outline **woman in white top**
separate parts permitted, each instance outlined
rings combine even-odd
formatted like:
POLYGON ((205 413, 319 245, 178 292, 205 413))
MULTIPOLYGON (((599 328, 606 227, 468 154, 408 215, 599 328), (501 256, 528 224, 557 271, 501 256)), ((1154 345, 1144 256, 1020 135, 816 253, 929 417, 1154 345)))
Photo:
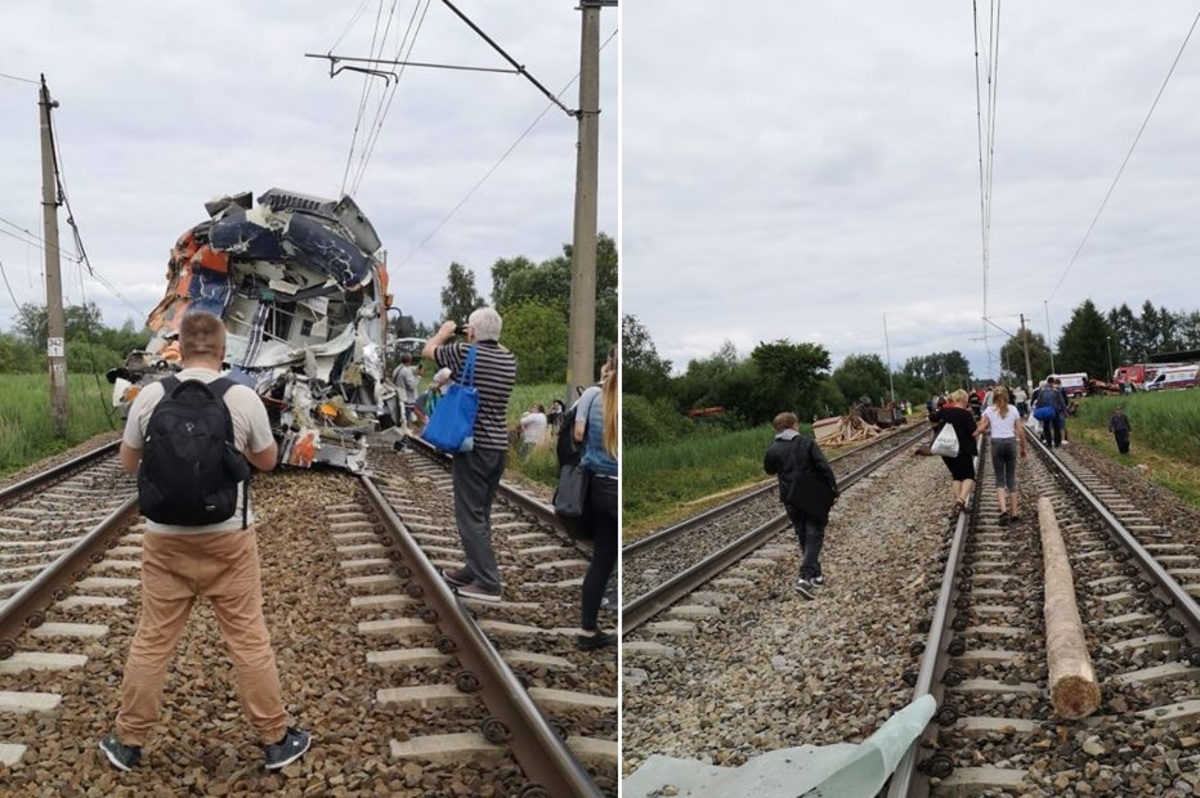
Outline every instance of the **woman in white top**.
POLYGON ((1010 405, 1008 389, 1003 386, 997 386, 993 393, 991 405, 984 410, 974 435, 979 436, 986 431, 991 431, 991 460, 995 476, 995 481, 1000 512, 999 522, 1002 527, 1020 520, 1016 487, 1016 470, 1018 451, 1021 458, 1027 455, 1024 426, 1016 409, 1010 405))
POLYGON ((542 443, 547 427, 547 417, 543 406, 539 403, 534 403, 527 412, 523 414, 520 421, 522 432, 522 440, 519 450, 519 455, 522 460, 526 459, 531 449, 542 443))

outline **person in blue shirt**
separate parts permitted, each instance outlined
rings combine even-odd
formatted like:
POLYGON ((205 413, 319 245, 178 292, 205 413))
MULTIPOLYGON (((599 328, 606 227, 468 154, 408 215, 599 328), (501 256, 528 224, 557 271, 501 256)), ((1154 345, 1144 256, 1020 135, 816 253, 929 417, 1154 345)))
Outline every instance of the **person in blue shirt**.
POLYGON ((593 555, 582 586, 581 609, 581 630, 577 637, 577 646, 583 650, 593 650, 616 644, 617 634, 601 631, 598 626, 598 615, 607 583, 616 563, 618 551, 618 378, 617 351, 614 345, 603 369, 599 388, 590 388, 580 397, 573 434, 574 441, 584 444, 581 462, 588 475, 588 491, 583 518, 593 532, 593 555))

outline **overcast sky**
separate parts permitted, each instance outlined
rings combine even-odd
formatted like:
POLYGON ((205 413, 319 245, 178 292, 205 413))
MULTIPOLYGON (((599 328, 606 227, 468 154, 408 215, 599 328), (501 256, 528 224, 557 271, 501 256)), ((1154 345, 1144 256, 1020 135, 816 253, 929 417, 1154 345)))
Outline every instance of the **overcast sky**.
MULTIPOLYGON (((100 304, 105 324, 140 323, 164 293, 167 252, 180 234, 208 217, 202 204, 216 195, 278 187, 330 198, 341 195, 365 78, 347 72, 330 79, 328 62, 303 57, 308 52, 367 57, 382 4, 381 32, 394 5, 396 12, 386 50, 392 58, 412 17, 425 17, 411 50, 411 60, 492 67, 509 65, 439 0, 255 3, 214 0, 199 5, 128 0, 92 3, 5 0, 0 35, 0 74, 34 80, 43 72, 59 107, 54 114, 67 191, 92 266, 119 296, 64 262, 64 291, 71 305, 84 299, 100 304)), ((440 292, 452 259, 474 270, 480 294, 491 297, 490 267, 497 258, 524 255, 537 262, 557 255, 572 236, 577 122, 557 108, 548 112, 475 194, 426 244, 422 243, 550 103, 531 83, 516 75, 410 68, 403 74, 354 197, 375 225, 387 250, 392 289, 401 310, 429 323, 440 318, 440 292)), ((45 301, 42 253, 11 225, 42 235, 37 85, 0 77, 0 260, 17 303, 45 301)), ((455 4, 554 94, 563 89, 579 70, 581 12, 565 0, 527 0, 518 4, 459 0, 455 4)), ((617 236, 617 36, 601 52, 600 230, 617 236)), ((383 81, 375 78, 348 183, 353 183, 363 139, 375 118, 383 81)), ((15 300, 0 285, 0 327, 11 329, 15 300)), ((602 11, 601 42, 617 29, 617 13, 602 11)), ((577 82, 562 97, 569 110, 579 107, 577 82)), ((65 209, 60 214, 64 249, 72 250, 65 209)))
MULTIPOLYGON (((898 371, 908 357, 956 349, 967 355, 976 374, 994 374, 1004 333, 989 325, 991 365, 982 339, 985 302, 972 4, 750 0, 736 5, 663 0, 626 5, 623 23, 623 312, 636 315, 648 329, 660 354, 684 369, 689 359, 710 356, 728 338, 744 357, 760 342, 786 338, 824 344, 836 365, 848 354, 876 353, 898 371)), ((1195 0, 1153 0, 1141 4, 1064 0, 1054 3, 1002 3, 997 70, 990 257, 985 308, 996 326, 1015 333, 1023 312, 1035 332, 1055 338, 1075 307, 1090 297, 1103 312, 1126 301, 1136 312, 1145 299, 1174 311, 1200 308, 1196 262, 1200 244, 1200 32, 1190 42, 1087 246, 1066 272, 1197 14, 1195 0)), ((981 42, 987 43, 989 3, 980 3, 981 42)))

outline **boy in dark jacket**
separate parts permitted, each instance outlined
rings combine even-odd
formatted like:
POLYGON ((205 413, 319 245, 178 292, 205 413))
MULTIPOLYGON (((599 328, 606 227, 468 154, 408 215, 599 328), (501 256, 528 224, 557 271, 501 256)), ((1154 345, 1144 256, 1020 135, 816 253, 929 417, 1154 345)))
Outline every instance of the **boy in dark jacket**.
POLYGON ((776 416, 773 423, 776 434, 764 457, 764 472, 778 476, 781 500, 796 532, 802 556, 799 579, 796 584, 797 591, 806 599, 815 598, 815 589, 824 583, 819 558, 830 507, 836 502, 838 494, 835 475, 815 441, 800 434, 797 428, 798 419, 794 413, 786 412, 776 416))

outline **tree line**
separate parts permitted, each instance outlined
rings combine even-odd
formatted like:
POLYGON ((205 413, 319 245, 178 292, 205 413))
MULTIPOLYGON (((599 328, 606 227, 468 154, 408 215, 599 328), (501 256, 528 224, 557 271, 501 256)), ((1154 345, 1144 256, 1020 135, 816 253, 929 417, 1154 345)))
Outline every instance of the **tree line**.
MULTIPOLYGON (((64 307, 65 354, 68 373, 100 374, 124 362, 127 352, 144 347, 150 336, 148 328, 137 328, 130 319, 117 329, 104 326, 100 309, 92 302, 64 307)), ((11 332, 0 333, 0 373, 45 373, 48 368, 47 346, 48 334, 48 313, 45 305, 25 303, 18 308, 11 332)))
MULTIPOLYGON (((572 247, 564 243, 561 255, 536 263, 524 256, 497 259, 491 267, 491 304, 503 317, 502 343, 518 355, 518 381, 522 383, 564 382, 566 377, 570 312, 570 270, 572 247)), ((610 347, 617 343, 618 327, 617 285, 618 281, 618 256, 615 240, 600 232, 597 238, 596 269, 595 365, 603 363, 610 347)), ((456 262, 451 262, 445 284, 440 293, 442 318, 429 324, 412 322, 397 331, 402 336, 429 337, 443 319, 465 321, 473 310, 487 303, 477 288, 475 272, 456 262)))
POLYGON ((842 414, 855 402, 880 405, 893 399, 920 405, 931 395, 1003 382, 1014 386, 1026 382, 1025 346, 1028 342, 1031 377, 1035 383, 1055 369, 1060 373, 1085 372, 1094 378, 1109 380, 1116 365, 1143 361, 1150 356, 1200 348, 1200 311, 1175 313, 1146 301, 1137 315, 1125 303, 1102 315, 1090 299, 1077 306, 1061 330, 1053 353, 1044 336, 1026 329, 1011 337, 1001 348, 999 374, 974 374, 961 351, 937 352, 910 358, 891 375, 879 354, 851 354, 834 370, 827 350, 819 344, 779 340, 761 343, 746 357, 740 357, 730 341, 709 357, 690 361, 682 374, 673 374, 673 364, 658 354, 648 329, 633 315, 622 317, 623 438, 627 444, 652 444, 695 432, 709 424, 728 430, 767 424, 780 410, 791 409, 803 420, 842 414), (701 424, 689 420, 687 411, 718 406, 724 411, 701 424))

